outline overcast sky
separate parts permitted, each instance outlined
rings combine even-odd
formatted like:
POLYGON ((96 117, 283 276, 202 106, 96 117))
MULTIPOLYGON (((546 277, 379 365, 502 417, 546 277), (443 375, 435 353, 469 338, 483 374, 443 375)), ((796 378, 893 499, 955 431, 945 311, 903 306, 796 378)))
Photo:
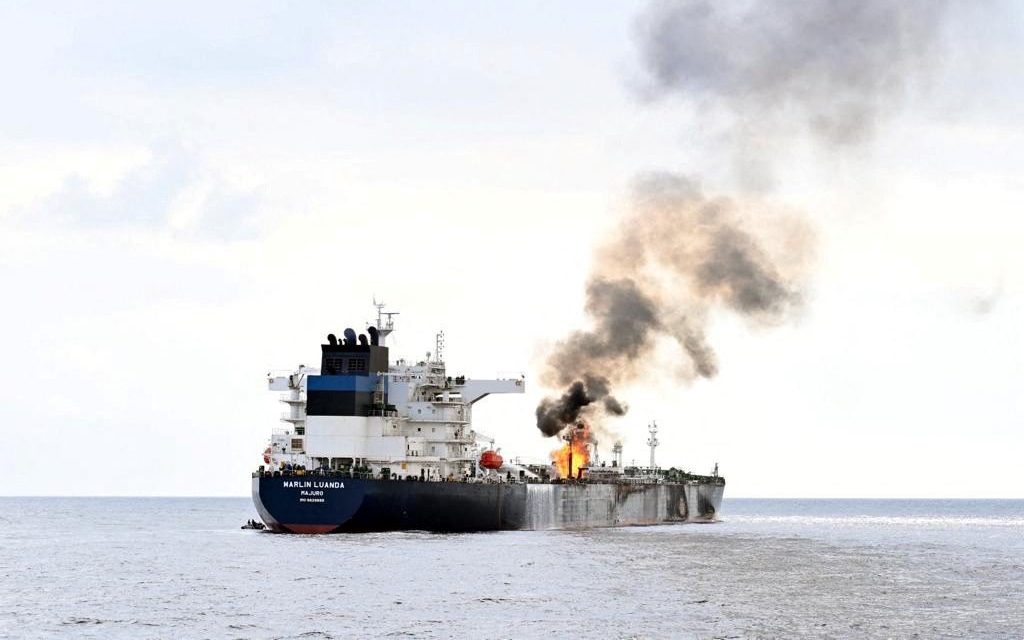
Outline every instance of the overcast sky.
MULTIPOLYGON (((683 384, 654 358, 641 382, 621 392, 631 411, 613 425, 625 438, 625 459, 644 460, 647 421, 661 424, 658 462, 706 472, 718 461, 733 497, 1024 497, 1024 281, 1024 104, 1022 16, 1018 4, 950 4, 898 94, 887 97, 870 134, 836 151, 798 127, 768 141, 769 176, 736 163, 736 132, 718 116, 723 103, 683 90, 659 90, 643 51, 643 26, 663 5, 435 2, 428 7, 386 3, 69 3, 0 4, 0 258, 3 476, 0 495, 241 495, 283 408, 265 386, 266 371, 317 363, 325 334, 366 325, 374 294, 399 312, 391 355, 419 359, 444 329, 449 373, 483 377, 525 373, 527 396, 489 396, 475 407, 475 427, 499 440, 503 453, 544 460, 553 443, 535 429, 534 408, 545 392, 537 377, 555 341, 584 324, 584 287, 595 251, 627 212, 637 175, 656 170, 696 175, 708 194, 758 198, 806 218, 815 238, 802 309, 780 327, 760 328, 726 312, 710 314, 707 337, 718 353, 719 376, 683 384)), ((748 102, 734 117, 749 122, 773 116, 748 102)), ((746 43, 722 38, 714 46, 741 50, 746 43)))

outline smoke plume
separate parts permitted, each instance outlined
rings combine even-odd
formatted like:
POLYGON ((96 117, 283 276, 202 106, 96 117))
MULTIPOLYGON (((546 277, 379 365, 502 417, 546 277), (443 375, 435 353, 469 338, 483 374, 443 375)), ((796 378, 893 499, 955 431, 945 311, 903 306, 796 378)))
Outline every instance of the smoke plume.
POLYGON ((681 378, 712 377, 718 372, 714 351, 705 338, 705 325, 710 311, 718 306, 742 315, 754 324, 778 324, 799 308, 802 299, 801 284, 810 247, 808 227, 775 211, 747 210, 734 200, 706 198, 696 182, 684 176, 664 173, 647 175, 637 182, 633 211, 622 220, 612 239, 599 250, 597 263, 586 290, 586 311, 591 323, 590 329, 574 332, 558 344, 549 358, 544 382, 568 388, 561 396, 545 398, 537 408, 537 426, 546 435, 552 436, 584 415, 623 415, 627 407, 610 392, 613 386, 633 381, 650 368, 652 351, 664 342, 677 344, 682 365, 674 373, 681 378), (776 222, 772 232, 756 236, 749 230, 755 217, 776 222), (783 261, 773 257, 766 236, 776 235, 776 249, 790 252, 783 261))
POLYGON ((626 410, 617 399, 609 394, 609 381, 605 378, 585 373, 580 380, 573 381, 565 393, 559 398, 545 398, 536 409, 538 427, 545 436, 554 436, 567 425, 576 424, 585 408, 599 401, 607 414, 619 416, 626 414, 626 410))
MULTIPOLYGON (((676 375, 681 379, 711 378, 719 371, 715 352, 706 335, 710 316, 723 312, 736 314, 754 326, 772 326, 787 321, 801 308, 814 242, 813 230, 803 217, 748 196, 718 197, 705 195, 696 177, 666 172, 639 177, 631 210, 599 252, 585 292, 589 328, 572 333, 555 347, 547 362, 544 383, 567 390, 543 400, 537 409, 537 426, 548 436, 581 419, 624 414, 627 407, 612 392, 650 372, 653 356, 672 344, 678 353, 676 375)), ((679 95, 703 112, 725 117, 727 146, 708 150, 712 154, 733 153, 739 183, 761 189, 772 181, 772 166, 783 143, 808 136, 827 151, 868 140, 885 116, 895 112, 915 77, 928 69, 948 0, 808 0, 801 2, 721 2, 710 0, 656 0, 636 23, 639 47, 655 96, 679 95)))
POLYGON ((797 2, 716 2, 712 0, 655 1, 638 21, 636 30, 644 66, 655 96, 676 94, 701 105, 703 111, 729 120, 725 134, 730 141, 739 178, 749 186, 763 186, 773 180, 771 164, 780 147, 803 133, 830 149, 869 140, 884 117, 896 111, 914 80, 930 69, 948 0, 808 0, 797 2))

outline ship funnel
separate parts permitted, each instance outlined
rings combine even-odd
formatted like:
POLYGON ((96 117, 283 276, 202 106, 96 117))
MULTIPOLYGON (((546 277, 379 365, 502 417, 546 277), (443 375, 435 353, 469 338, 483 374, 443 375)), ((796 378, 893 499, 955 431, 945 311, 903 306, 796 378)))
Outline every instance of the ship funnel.
POLYGON ((329 344, 333 346, 337 346, 337 340, 336 336, 332 333, 327 335, 327 339, 329 344))
POLYGON ((371 326, 366 330, 370 337, 370 343, 375 346, 379 345, 379 334, 377 328, 373 326, 371 326))
POLYGON ((344 344, 353 346, 357 343, 356 335, 353 329, 349 328, 344 329, 344 344))
POLYGON ((366 335, 364 334, 359 334, 358 339, 359 344, 362 346, 368 346, 368 340, 366 335))

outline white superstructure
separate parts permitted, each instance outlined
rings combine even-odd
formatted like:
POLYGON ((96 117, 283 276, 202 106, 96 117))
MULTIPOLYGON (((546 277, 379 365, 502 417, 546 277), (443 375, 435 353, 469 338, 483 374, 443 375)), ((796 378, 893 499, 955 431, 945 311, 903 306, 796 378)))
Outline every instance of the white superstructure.
MULTIPOLYGON (((282 392, 281 400, 288 408, 282 419, 288 426, 274 433, 265 460, 270 470, 293 468, 343 470, 402 478, 411 476, 426 480, 459 479, 489 475, 494 479, 508 471, 503 467, 500 474, 485 471, 478 466, 482 447, 472 425, 472 406, 487 395, 497 393, 524 393, 526 378, 500 379, 478 379, 448 376, 442 357, 443 338, 440 333, 434 357, 411 364, 401 360, 387 367, 387 371, 369 371, 359 375, 323 375, 319 369, 301 366, 293 372, 268 375, 268 389, 282 392), (353 387, 370 399, 368 409, 348 412, 358 415, 306 415, 310 379, 323 387, 322 380, 336 385, 337 389, 353 387)), ((373 348, 386 354, 382 339, 393 330, 393 319, 379 307, 378 329, 369 331, 375 340, 373 348)), ((343 395, 346 391, 323 391, 343 395)))

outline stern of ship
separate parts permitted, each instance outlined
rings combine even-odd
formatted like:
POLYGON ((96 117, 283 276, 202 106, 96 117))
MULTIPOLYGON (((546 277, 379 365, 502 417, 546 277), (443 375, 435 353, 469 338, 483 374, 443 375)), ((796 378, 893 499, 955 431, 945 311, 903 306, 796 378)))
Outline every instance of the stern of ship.
POLYGON ((353 478, 309 475, 294 475, 284 476, 256 473, 252 479, 252 493, 254 504, 261 518, 271 531, 279 533, 329 533, 337 530, 354 517, 362 505, 365 494, 365 481, 353 478))

